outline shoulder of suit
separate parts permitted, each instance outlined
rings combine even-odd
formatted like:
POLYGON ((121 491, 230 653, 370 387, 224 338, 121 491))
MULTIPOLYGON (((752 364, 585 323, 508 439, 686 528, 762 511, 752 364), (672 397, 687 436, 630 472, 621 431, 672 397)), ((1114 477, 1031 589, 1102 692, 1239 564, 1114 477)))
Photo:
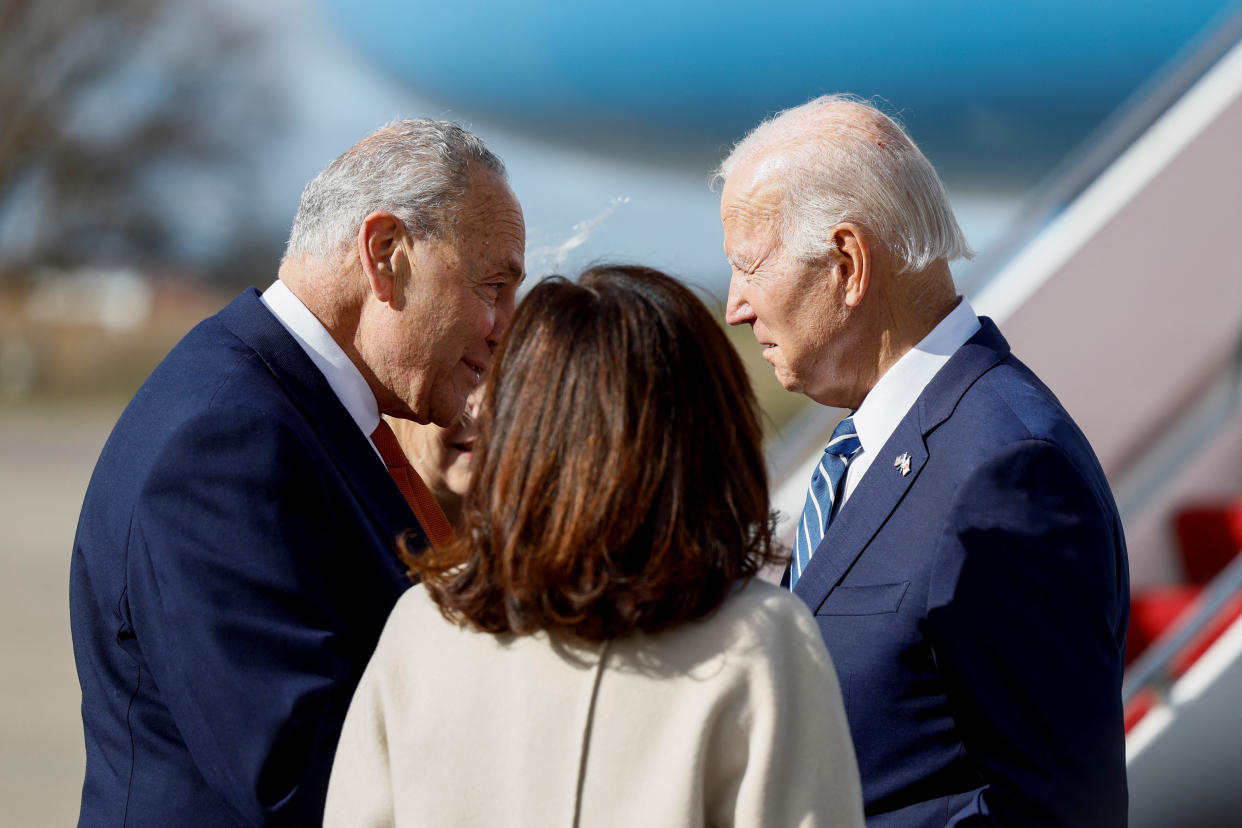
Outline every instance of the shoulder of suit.
POLYGON ((1052 391, 1018 360, 1009 357, 982 374, 960 397, 949 420, 950 428, 954 419, 958 422, 968 422, 977 439, 986 441, 989 437, 1004 442, 1019 439, 1054 439, 1063 432, 1066 425, 1073 426, 1073 420, 1052 391), (979 430, 980 423, 986 423, 986 429, 979 430))
POLYGON ((692 649, 701 648, 706 654, 730 650, 736 655, 748 652, 766 652, 783 642, 815 627, 806 605, 788 590, 755 578, 735 587, 715 612, 667 631, 664 635, 681 640, 681 645, 692 649))

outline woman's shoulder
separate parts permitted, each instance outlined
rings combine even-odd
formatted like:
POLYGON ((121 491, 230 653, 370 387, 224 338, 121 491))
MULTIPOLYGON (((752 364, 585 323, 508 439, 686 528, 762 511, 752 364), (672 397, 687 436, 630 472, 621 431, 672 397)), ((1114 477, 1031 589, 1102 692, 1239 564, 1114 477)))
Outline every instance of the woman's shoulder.
POLYGON ((721 616, 743 626, 761 625, 765 627, 775 624, 785 626, 803 626, 814 623, 805 603, 788 590, 756 578, 737 585, 724 601, 718 611, 721 616))
POLYGON ((656 649, 678 652, 692 662, 696 657, 712 663, 723 657, 739 669, 750 660, 770 661, 779 651, 792 647, 823 646, 816 626, 804 603, 790 592, 766 582, 753 580, 736 585, 717 609, 703 618, 681 624, 653 638, 641 637, 633 643, 638 650, 656 649))
POLYGON ((439 605, 424 585, 416 583, 406 591, 397 602, 389 617, 380 641, 381 650, 387 641, 391 647, 398 647, 408 656, 412 653, 420 653, 441 661, 458 657, 467 658, 542 649, 547 647, 547 632, 538 632, 528 635, 518 635, 511 633, 492 633, 480 630, 465 621, 446 616, 439 605))
POLYGON ((719 609, 716 618, 708 617, 706 624, 718 628, 714 636, 729 660, 741 671, 788 678, 793 675, 815 676, 833 673, 830 657, 811 612, 803 601, 788 590, 766 582, 753 580, 735 588, 719 609))
POLYGON ((405 591, 396 603, 387 620, 376 651, 378 656, 390 647, 396 647, 408 655, 412 650, 442 647, 446 638, 455 638, 461 635, 460 626, 444 617, 437 605, 423 585, 415 584, 405 591))
POLYGON ((390 614, 389 624, 400 624, 415 623, 425 616, 432 613, 439 615, 438 607, 432 599, 427 590, 422 584, 414 584, 401 595, 390 614))

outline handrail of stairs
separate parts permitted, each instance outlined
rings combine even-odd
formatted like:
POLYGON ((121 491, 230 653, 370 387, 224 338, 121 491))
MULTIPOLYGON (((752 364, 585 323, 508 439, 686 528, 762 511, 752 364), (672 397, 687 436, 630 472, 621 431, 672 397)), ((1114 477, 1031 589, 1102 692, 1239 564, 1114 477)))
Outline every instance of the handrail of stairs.
POLYGON ((1242 549, 1231 563, 1206 586, 1192 614, 1179 620, 1142 654, 1127 671, 1123 683, 1122 694, 1123 704, 1128 704, 1140 691, 1150 688, 1163 698, 1177 677, 1172 670, 1173 663, 1188 645, 1242 589, 1242 549))

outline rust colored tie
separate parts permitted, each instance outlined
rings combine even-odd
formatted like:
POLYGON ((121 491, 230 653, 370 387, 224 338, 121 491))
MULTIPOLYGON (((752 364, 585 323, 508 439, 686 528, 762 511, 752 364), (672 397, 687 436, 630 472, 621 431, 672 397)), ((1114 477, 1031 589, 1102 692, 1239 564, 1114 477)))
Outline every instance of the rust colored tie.
POLYGON ((453 541, 453 531, 447 518, 433 495, 406 458, 391 427, 382 418, 370 438, 378 450, 396 484, 410 506, 425 534, 435 549, 442 549, 453 541))

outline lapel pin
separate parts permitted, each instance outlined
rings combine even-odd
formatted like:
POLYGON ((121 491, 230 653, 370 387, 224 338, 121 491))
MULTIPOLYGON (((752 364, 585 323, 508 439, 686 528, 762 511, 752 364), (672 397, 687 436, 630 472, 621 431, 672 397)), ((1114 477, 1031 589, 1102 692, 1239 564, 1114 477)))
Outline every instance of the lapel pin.
POLYGON ((907 453, 903 453, 894 460, 894 467, 898 469, 903 476, 908 475, 911 469, 911 456, 907 453))

